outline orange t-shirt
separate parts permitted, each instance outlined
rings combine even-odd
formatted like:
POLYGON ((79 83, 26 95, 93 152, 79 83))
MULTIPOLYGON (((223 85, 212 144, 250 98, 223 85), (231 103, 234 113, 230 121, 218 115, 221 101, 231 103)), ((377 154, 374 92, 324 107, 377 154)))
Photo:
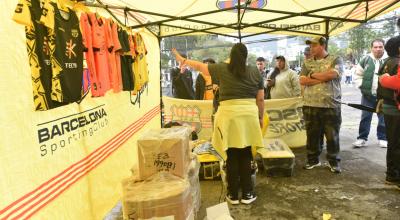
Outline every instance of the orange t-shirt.
POLYGON ((100 95, 104 95, 111 87, 109 74, 110 70, 108 54, 108 50, 113 47, 111 43, 107 38, 107 31, 105 21, 101 18, 97 18, 95 14, 91 13, 88 15, 92 25, 93 46, 94 50, 94 56, 96 71, 100 89, 100 95))
POLYGON ((89 20, 88 14, 84 13, 82 13, 80 17, 80 23, 82 35, 83 44, 85 48, 85 52, 84 52, 87 65, 89 70, 90 78, 91 90, 92 96, 101 96, 101 93, 99 83, 97 77, 96 67, 95 63, 93 47, 92 29, 89 20))

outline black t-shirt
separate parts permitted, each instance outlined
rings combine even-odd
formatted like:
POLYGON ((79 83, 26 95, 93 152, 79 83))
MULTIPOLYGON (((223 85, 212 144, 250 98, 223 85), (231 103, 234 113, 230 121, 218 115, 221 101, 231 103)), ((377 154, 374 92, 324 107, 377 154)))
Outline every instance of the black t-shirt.
POLYGON ((132 65, 134 61, 130 51, 128 36, 127 32, 122 29, 118 29, 118 38, 120 42, 121 46, 121 51, 122 53, 120 57, 121 63, 121 74, 123 91, 132 91, 134 88, 134 76, 133 72, 132 65))
POLYGON ((204 93, 206 88, 204 87, 206 87, 206 83, 202 75, 200 74, 199 74, 196 80, 195 89, 195 99, 198 100, 203 100, 204 98, 204 93))
POLYGON ((62 70, 59 74, 53 72, 53 83, 52 87, 61 88, 61 91, 53 89, 53 92, 57 92, 63 94, 60 96, 58 95, 52 96, 57 98, 59 102, 68 103, 79 101, 82 95, 83 65, 83 47, 82 36, 80 30, 78 18, 74 11, 70 10, 65 17, 61 15, 60 11, 55 3, 52 3, 54 8, 54 20, 55 18, 54 27, 55 34, 54 38, 55 44, 54 58, 59 64, 62 70), (61 86, 53 85, 59 82, 61 86), (59 81, 56 80, 58 77, 59 81))
POLYGON ((170 73, 172 82, 172 87, 173 91, 172 91, 175 98, 185 99, 189 99, 193 100, 195 95, 194 92, 193 87, 193 83, 192 74, 189 70, 185 70, 185 72, 184 73, 180 73, 180 69, 178 68, 173 68, 170 73))
POLYGON ((231 73, 228 68, 228 64, 224 63, 217 64, 209 64, 208 69, 213 78, 217 78, 219 81, 219 101, 234 99, 239 99, 256 98, 257 92, 263 88, 263 81, 261 75, 255 66, 247 66, 246 71, 247 73, 245 78, 240 78, 231 73))

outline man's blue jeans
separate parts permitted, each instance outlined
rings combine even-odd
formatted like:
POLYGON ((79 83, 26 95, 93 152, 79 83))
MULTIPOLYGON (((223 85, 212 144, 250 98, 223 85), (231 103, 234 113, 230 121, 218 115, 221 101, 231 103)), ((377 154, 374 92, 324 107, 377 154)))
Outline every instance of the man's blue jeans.
MULTIPOLYGON (((368 138, 370 130, 372 117, 374 113, 366 111, 362 111, 361 120, 359 126, 359 136, 356 138, 359 139, 368 140, 368 138)), ((378 140, 386 140, 385 125, 384 118, 383 114, 377 114, 378 118, 377 135, 378 140)), ((361 104, 367 106, 375 108, 377 104, 377 100, 376 96, 368 96, 362 95, 361 104)))

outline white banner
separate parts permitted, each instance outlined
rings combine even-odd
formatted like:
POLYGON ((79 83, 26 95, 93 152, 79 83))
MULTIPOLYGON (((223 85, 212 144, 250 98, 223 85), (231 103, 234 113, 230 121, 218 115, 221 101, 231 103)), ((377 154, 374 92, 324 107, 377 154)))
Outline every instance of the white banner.
POLYGON ((265 135, 265 139, 281 138, 290 148, 305 146, 306 144, 306 134, 305 123, 303 119, 303 115, 302 110, 303 102, 301 97, 297 98, 265 100, 265 112, 269 117, 269 123, 267 131, 265 135))
MULTIPOLYGON (((302 108, 303 104, 301 96, 297 98, 266 100, 265 103, 265 112, 269 117, 269 123, 265 137, 266 139, 280 138, 291 147, 298 147, 305 146, 306 140, 305 124, 303 119, 302 108)), ((190 100, 178 99, 164 96, 163 99, 164 123, 175 121, 185 124, 189 124, 198 134, 200 139, 207 140, 211 139, 212 129, 212 112, 213 108, 212 101, 208 100, 190 100)))

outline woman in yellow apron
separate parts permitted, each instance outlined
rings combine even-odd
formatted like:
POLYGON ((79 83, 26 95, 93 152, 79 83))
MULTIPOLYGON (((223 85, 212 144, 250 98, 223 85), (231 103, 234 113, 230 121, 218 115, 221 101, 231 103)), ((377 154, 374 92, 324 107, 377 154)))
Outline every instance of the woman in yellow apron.
POLYGON ((185 59, 174 49, 172 50, 178 62, 182 65, 187 65, 206 75, 211 75, 219 80, 219 107, 215 117, 214 128, 212 140, 213 146, 226 161, 227 169, 228 193, 226 197, 227 201, 233 204, 239 204, 239 201, 245 204, 249 204, 256 200, 257 197, 253 189, 251 182, 251 162, 256 152, 256 147, 263 147, 263 142, 261 129, 264 121, 264 99, 263 80, 256 67, 251 67, 246 65, 248 52, 246 46, 241 43, 237 43, 232 48, 230 54, 230 60, 228 63, 206 64, 198 61, 185 59), (243 192, 240 201, 238 196, 239 188, 243 192))

